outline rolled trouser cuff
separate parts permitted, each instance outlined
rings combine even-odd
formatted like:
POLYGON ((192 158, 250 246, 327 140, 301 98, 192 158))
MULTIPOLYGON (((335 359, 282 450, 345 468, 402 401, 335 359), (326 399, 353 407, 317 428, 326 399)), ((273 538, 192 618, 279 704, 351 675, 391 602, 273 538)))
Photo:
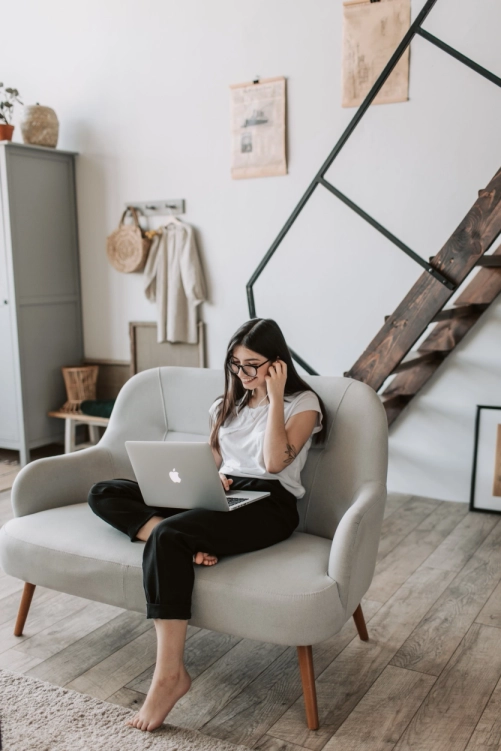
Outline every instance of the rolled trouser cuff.
POLYGON ((156 604, 147 603, 147 618, 164 619, 174 619, 189 620, 191 617, 191 603, 172 603, 168 605, 156 604))

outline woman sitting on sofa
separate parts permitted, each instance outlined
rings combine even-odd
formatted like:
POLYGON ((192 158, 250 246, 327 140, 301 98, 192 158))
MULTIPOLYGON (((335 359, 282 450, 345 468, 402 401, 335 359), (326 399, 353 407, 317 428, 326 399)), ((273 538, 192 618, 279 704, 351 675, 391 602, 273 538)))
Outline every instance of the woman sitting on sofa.
POLYGON ((214 566, 221 555, 233 555, 265 548, 289 538, 299 523, 297 500, 306 493, 299 478, 315 433, 315 442, 324 441, 326 413, 322 400, 297 373, 281 329, 273 319, 251 319, 241 326, 229 341, 225 361, 225 393, 215 400, 209 410, 211 430, 209 440, 224 489, 268 491, 271 495, 227 513, 200 508, 187 510, 176 508, 146 506, 136 481, 120 479, 95 483, 89 492, 88 502, 95 513, 134 540, 144 541, 143 577, 147 606, 147 618, 153 618, 157 636, 157 660, 151 685, 142 709, 125 724, 150 732, 160 725, 176 703, 191 687, 191 679, 185 667, 183 656, 188 621, 191 617, 191 599, 194 582, 194 564, 214 566))

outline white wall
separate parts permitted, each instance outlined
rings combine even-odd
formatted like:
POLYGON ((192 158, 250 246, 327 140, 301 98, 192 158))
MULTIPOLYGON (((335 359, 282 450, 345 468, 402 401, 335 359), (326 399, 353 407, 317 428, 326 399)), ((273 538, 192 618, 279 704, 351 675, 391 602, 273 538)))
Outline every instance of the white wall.
MULTIPOLYGON (((78 4, 54 0, 19 0, 2 9, 3 30, 0 55, 3 83, 19 88, 24 102, 54 106, 61 123, 59 148, 78 150, 78 202, 86 357, 129 359, 128 321, 154 319, 154 307, 144 296, 141 275, 120 275, 106 262, 105 237, 116 225, 125 201, 184 197, 187 210, 184 218, 196 228, 210 296, 200 312, 207 325, 209 367, 221 367, 228 338, 249 317, 244 286, 356 110, 340 108, 342 0, 255 0, 250 4, 235 0, 143 0, 91 0, 78 4), (240 181, 230 179, 229 84, 250 80, 256 76, 287 76, 289 175, 240 181)), ((437 252, 501 164, 501 90, 418 37, 411 49, 410 99, 407 103, 373 106, 326 177, 425 258, 437 252)), ((349 369, 420 274, 422 269, 323 189, 319 187, 254 288, 258 315, 277 319, 292 347, 323 375, 339 375, 349 369)), ((391 429, 389 489, 451 500, 468 501, 476 403, 501 404, 501 304, 497 302, 391 429)), ((424 27, 501 76, 500 0, 439 0, 424 27)), ((413 18, 424 0, 413 0, 413 18)), ((17 127, 13 140, 23 140, 17 127)))

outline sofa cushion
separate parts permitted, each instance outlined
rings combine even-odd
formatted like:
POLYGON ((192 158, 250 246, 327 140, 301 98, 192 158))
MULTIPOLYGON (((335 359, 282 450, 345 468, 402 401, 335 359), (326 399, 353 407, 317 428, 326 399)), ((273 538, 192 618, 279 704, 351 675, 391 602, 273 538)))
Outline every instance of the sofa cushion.
MULTIPOLYGON (((343 625, 343 611, 339 601, 337 583, 326 574, 331 544, 330 540, 295 531, 287 540, 266 548, 238 555, 223 556, 216 565, 208 567, 195 565, 195 580, 190 624, 234 635, 287 645, 310 644, 322 641, 343 625)), ((87 503, 78 503, 11 519, 0 531, 0 562, 6 573, 29 582, 90 599, 145 613, 145 599, 142 581, 142 558, 144 542, 133 541, 94 514, 87 503)))

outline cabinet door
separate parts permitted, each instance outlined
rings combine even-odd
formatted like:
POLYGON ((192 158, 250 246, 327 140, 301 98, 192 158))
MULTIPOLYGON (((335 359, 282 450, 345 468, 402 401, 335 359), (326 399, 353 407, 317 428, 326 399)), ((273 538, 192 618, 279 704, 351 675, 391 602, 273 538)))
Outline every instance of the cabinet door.
POLYGON ((14 275, 18 310, 17 317, 25 419, 28 440, 31 446, 49 442, 54 431, 60 429, 46 413, 50 410, 58 409, 67 398, 60 366, 80 364, 83 355, 76 208, 72 157, 64 154, 10 147, 8 151, 7 166, 14 275))
POLYGON ((17 347, 15 347, 12 332, 12 302, 9 292, 6 252, 1 211, 0 208, 0 445, 19 441, 19 418, 16 383, 16 369, 17 347))

